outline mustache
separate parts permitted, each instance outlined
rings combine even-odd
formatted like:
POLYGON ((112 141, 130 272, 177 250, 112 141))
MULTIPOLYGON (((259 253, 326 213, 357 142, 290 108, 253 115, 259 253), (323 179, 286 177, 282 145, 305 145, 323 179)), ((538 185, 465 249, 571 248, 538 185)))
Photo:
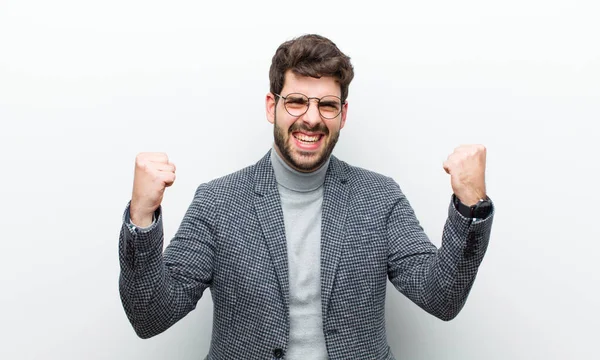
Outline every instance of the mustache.
POLYGON ((295 131, 316 132, 321 132, 325 134, 325 135, 329 135, 329 131, 327 127, 323 123, 319 123, 313 127, 311 128, 307 126, 304 122, 297 122, 293 124, 292 124, 289 129, 289 133, 291 133, 295 131))

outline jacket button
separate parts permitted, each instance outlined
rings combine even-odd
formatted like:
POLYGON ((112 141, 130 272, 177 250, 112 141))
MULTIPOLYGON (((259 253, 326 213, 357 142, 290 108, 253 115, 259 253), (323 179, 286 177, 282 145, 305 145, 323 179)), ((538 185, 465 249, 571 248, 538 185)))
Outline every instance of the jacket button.
POLYGON ((283 357, 283 353, 284 354, 282 349, 281 348, 277 348, 273 350, 273 356, 278 359, 283 357))

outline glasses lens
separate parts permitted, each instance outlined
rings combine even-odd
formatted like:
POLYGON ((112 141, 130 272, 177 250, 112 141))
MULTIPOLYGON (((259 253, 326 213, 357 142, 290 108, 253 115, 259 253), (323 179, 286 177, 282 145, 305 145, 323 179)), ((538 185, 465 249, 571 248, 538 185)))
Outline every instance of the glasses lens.
POLYGON ((319 110, 321 114, 324 118, 330 119, 334 118, 340 114, 342 106, 341 101, 338 97, 334 96, 326 96, 320 99, 319 106, 319 110))
POLYGON ((309 101, 308 97, 302 94, 298 94, 292 93, 287 96, 284 104, 287 111, 293 116, 300 116, 304 114, 307 110, 309 101))

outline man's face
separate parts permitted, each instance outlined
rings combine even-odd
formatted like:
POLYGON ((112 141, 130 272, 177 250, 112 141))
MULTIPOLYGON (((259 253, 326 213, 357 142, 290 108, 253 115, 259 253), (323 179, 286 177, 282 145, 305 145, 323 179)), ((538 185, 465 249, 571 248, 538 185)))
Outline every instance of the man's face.
MULTIPOLYGON (((341 113, 332 119, 322 118, 315 99, 309 101, 310 105, 307 112, 300 116, 292 116, 285 110, 284 99, 280 98, 275 103, 277 96, 268 92, 266 100, 267 118, 274 126, 274 133, 276 149, 285 161, 294 169, 304 172, 310 172, 318 169, 327 159, 333 150, 338 139, 340 130, 344 127, 347 110, 347 103, 343 104, 341 113)), ((340 85, 331 77, 323 77, 319 79, 297 75, 289 70, 285 76, 284 86, 280 94, 286 98, 288 94, 300 93, 310 97, 320 98, 329 95, 341 96, 340 85)))

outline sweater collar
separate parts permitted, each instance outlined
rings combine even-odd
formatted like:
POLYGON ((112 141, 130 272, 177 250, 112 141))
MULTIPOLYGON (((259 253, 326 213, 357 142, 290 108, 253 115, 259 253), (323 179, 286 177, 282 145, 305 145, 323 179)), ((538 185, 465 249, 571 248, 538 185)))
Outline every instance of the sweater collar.
POLYGON ((289 166, 276 150, 275 145, 274 144, 270 152, 270 158, 276 180, 279 185, 290 190, 301 192, 308 192, 316 190, 323 185, 329 164, 330 158, 318 169, 312 172, 306 173, 298 171, 289 166))

